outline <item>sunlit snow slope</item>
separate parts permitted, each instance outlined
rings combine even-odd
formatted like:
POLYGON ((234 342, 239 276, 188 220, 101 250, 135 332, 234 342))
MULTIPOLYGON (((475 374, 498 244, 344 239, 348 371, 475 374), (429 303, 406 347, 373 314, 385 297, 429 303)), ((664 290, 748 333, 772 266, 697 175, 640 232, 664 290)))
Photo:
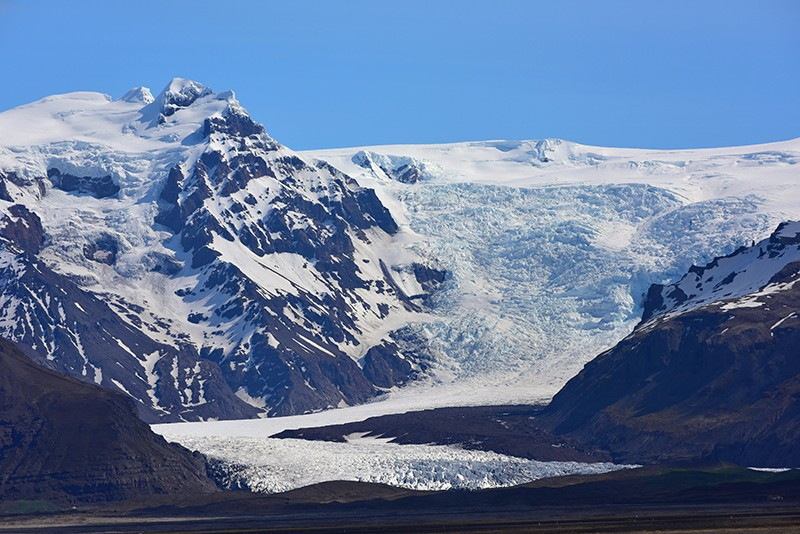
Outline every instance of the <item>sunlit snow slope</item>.
POLYGON ((621 340, 642 318, 641 304, 650 284, 676 281, 688 268, 766 237, 781 221, 800 218, 800 140, 736 148, 663 151, 590 147, 553 139, 539 141, 496 141, 439 145, 401 145, 304 152, 304 156, 322 159, 356 178, 360 184, 375 188, 400 225, 424 238, 410 246, 451 272, 453 277, 434 301, 438 320, 418 328, 434 342, 441 357, 436 370, 437 387, 427 401, 437 405, 546 399, 595 355, 621 340))

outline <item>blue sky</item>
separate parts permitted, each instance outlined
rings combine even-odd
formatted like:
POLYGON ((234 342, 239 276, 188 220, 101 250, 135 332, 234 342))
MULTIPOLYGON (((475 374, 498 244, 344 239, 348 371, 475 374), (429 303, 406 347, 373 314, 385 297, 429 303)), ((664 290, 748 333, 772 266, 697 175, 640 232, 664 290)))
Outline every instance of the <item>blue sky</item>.
POLYGON ((147 85, 157 92, 174 76, 196 79, 219 91, 233 88, 243 105, 276 139, 293 148, 304 149, 394 143, 426 143, 492 139, 532 139, 558 137, 593 145, 668 148, 740 145, 800 137, 800 1, 597 1, 345 0, 225 1, 182 0, 92 1, 0 0, 0 71, 5 74, 0 109, 7 109, 51 94, 80 90, 100 91, 118 97, 132 86, 147 85))

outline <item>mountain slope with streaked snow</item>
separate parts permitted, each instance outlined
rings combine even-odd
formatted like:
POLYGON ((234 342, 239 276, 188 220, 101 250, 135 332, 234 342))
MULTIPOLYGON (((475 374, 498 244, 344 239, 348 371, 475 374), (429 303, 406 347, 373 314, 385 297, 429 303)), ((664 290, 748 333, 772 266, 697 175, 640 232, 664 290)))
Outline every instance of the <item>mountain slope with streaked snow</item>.
POLYGON ((24 347, 34 356, 67 374, 126 392, 139 401, 142 414, 149 419, 184 420, 301 413, 363 402, 422 373, 427 355, 411 335, 391 334, 412 320, 425 320, 423 300, 437 286, 443 273, 415 262, 418 258, 402 245, 413 237, 400 231, 374 193, 328 165, 308 162, 270 137, 247 114, 232 92, 216 93, 195 81, 175 79, 155 98, 145 87, 136 89, 116 100, 94 92, 57 95, 0 114, 0 248, 2 253, 0 333, 24 347))

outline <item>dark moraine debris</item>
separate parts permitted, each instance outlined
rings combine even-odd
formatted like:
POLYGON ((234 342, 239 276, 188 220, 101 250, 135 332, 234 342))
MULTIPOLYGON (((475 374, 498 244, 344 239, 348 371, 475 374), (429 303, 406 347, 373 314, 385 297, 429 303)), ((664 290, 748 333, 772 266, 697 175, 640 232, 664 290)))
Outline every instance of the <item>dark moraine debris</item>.
POLYGON ((441 408, 374 417, 358 422, 322 427, 284 431, 272 437, 343 442, 347 436, 356 433, 393 438, 391 442, 405 444, 457 444, 467 449, 491 451, 514 456, 546 461, 573 461, 590 462, 607 461, 611 458, 606 452, 596 448, 586 446, 567 437, 554 435, 538 421, 544 407, 525 405, 510 405, 506 406, 488 406, 441 408))

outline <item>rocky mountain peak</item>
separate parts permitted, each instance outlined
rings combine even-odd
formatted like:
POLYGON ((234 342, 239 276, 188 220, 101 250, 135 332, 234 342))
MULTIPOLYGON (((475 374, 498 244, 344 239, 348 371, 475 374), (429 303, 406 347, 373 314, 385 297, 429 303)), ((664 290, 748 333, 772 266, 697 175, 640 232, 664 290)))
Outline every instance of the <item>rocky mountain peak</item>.
MULTIPOLYGON (((29 350, 33 356, 74 377, 124 391, 137 400, 143 417, 162 420, 246 417, 258 413, 291 414, 362 402, 419 372, 425 355, 383 329, 384 320, 400 329, 423 309, 410 298, 424 299, 444 278, 412 266, 419 258, 414 252, 393 250, 402 240, 397 223, 377 195, 334 167, 306 159, 271 139, 230 92, 216 93, 196 81, 174 78, 150 104, 146 88, 136 88, 117 101, 93 100, 57 99, 24 111, 24 121, 14 114, 0 115, 0 133, 9 116, 25 128, 50 121, 61 127, 30 135, 26 145, 0 158, 0 198, 19 207, 0 206, 0 304, 12 312, 0 317, 0 333, 29 350), (387 347, 362 361, 364 354, 377 345, 387 347)), ((18 136, 9 134, 7 145, 18 145, 18 136)))
POLYGON ((187 107, 193 103, 198 99, 208 95, 213 94, 213 91, 202 84, 196 81, 179 78, 173 78, 155 99, 162 106, 162 114, 167 117, 175 113, 178 109, 187 107))

